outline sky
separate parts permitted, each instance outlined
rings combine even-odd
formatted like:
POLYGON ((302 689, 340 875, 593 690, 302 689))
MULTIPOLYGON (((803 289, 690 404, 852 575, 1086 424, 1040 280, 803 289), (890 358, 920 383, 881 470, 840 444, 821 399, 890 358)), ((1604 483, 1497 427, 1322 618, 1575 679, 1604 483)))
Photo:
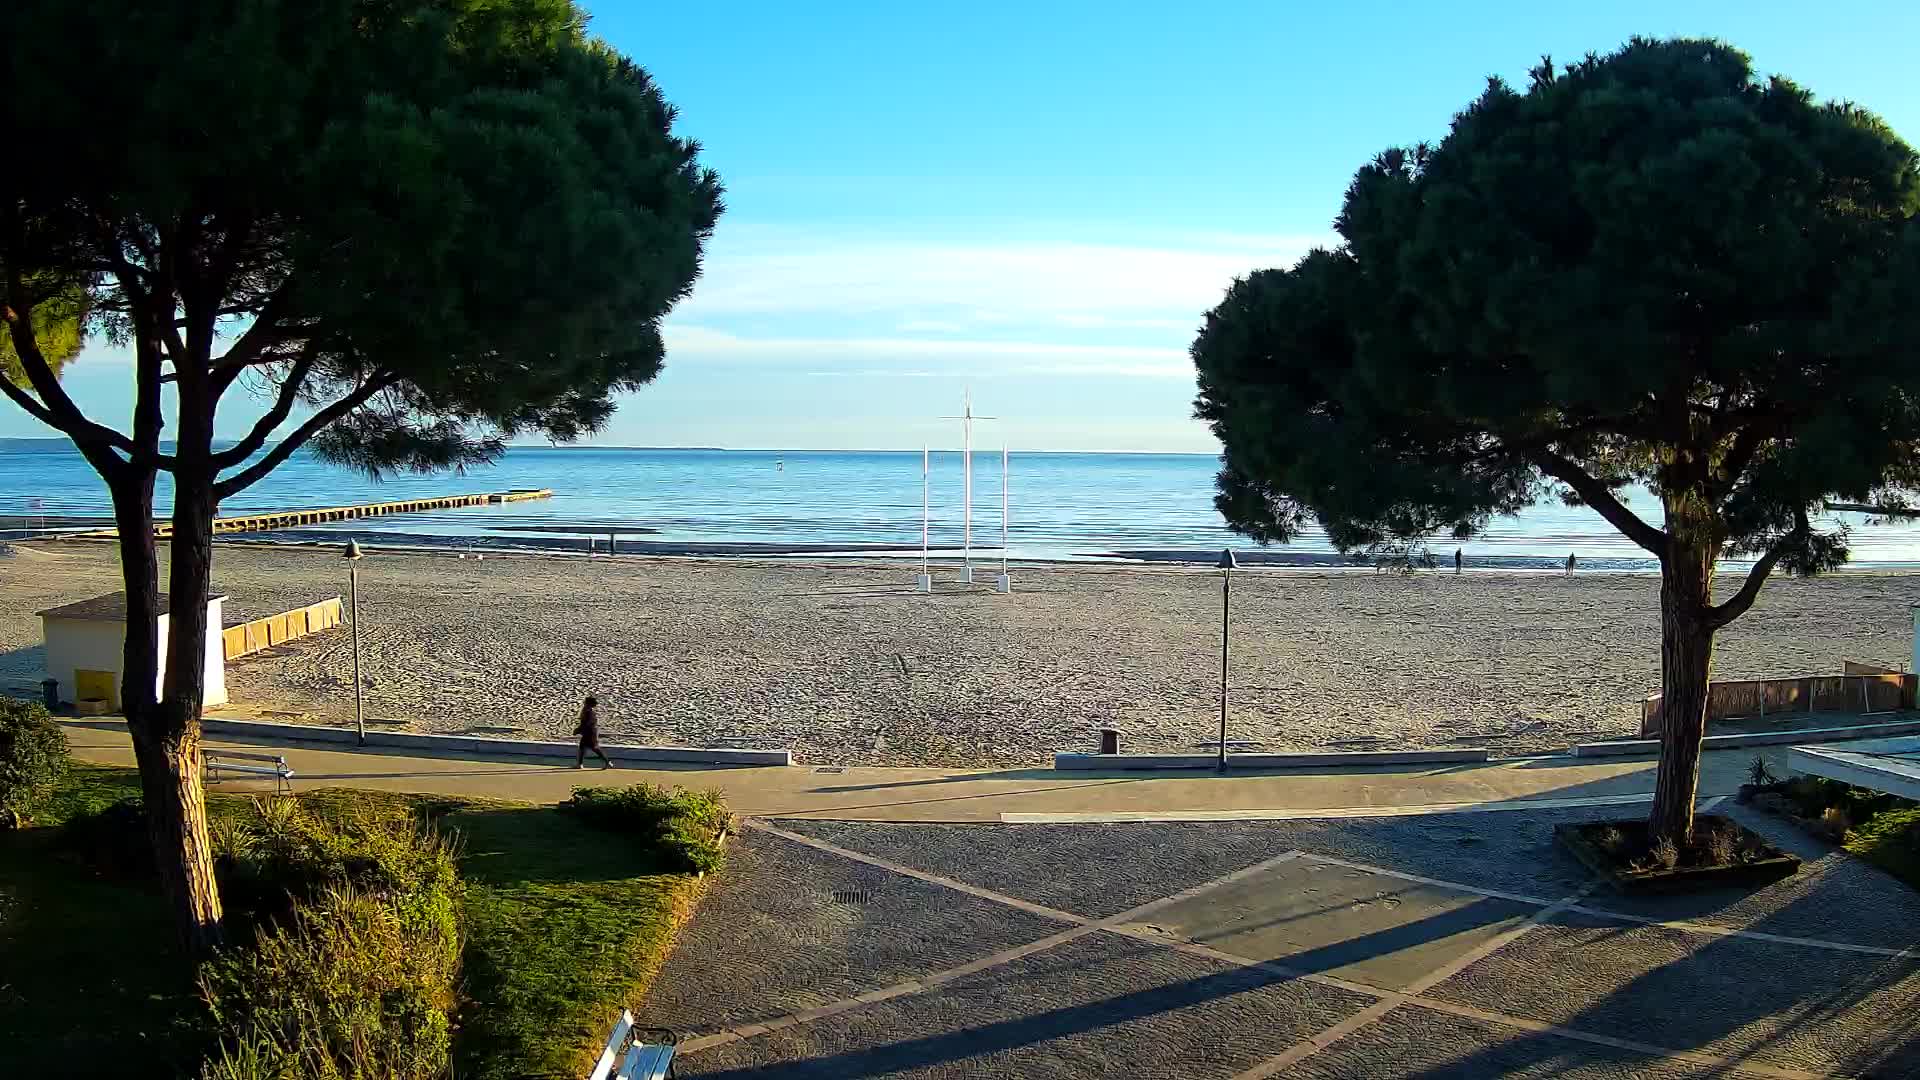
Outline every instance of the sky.
MULTIPOLYGON (((667 320, 668 366, 656 383, 625 399, 598 444, 803 449, 952 447, 963 392, 996 421, 978 426, 979 444, 1030 450, 1217 452, 1212 435, 1191 416, 1195 380, 1185 351, 1206 312, 1236 277, 1333 242, 1330 225, 1352 172, 1384 147, 1442 138, 1450 118, 1496 74, 1520 84, 1543 53, 1565 60, 1615 47, 1634 34, 1717 36, 1751 53, 1760 72, 1786 74, 1824 98, 1849 99, 1876 111, 1909 140, 1920 139, 1920 82, 1912 74, 1920 5, 1897 2, 1498 4, 1215 2, 1184 8, 1163 2, 1027 3, 591 3, 591 30, 650 70, 729 191, 696 291, 667 320)), ((131 397, 125 356, 90 346, 66 377, 82 406, 124 426, 131 397)), ((17 410, 0 411, 0 436, 47 434, 17 410)), ((222 435, 240 435, 253 417, 245 401, 222 412, 222 435)))

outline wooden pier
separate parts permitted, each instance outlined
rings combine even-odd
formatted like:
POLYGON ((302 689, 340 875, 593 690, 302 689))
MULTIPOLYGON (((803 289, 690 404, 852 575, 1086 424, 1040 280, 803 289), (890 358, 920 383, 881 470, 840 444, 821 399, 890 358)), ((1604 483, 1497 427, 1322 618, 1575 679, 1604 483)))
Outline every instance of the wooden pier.
MULTIPOLYGON (((550 498, 552 489, 515 489, 510 491, 459 495, 378 503, 283 511, 274 513, 215 518, 212 524, 215 535, 281 530, 344 520, 403 513, 442 510, 550 498)), ((156 539, 169 539, 172 530, 171 522, 155 521, 156 539)), ((109 529, 80 535, 92 537, 110 537, 118 535, 116 530, 109 529)))

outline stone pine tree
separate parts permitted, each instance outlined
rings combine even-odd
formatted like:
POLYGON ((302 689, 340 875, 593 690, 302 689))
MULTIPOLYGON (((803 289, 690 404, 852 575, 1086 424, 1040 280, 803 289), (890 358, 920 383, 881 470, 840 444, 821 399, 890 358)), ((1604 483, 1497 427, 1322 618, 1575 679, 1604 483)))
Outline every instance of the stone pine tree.
POLYGON ((1661 564, 1662 747, 1651 834, 1690 838, 1714 633, 1747 611, 1774 570, 1813 575, 1847 559, 1846 530, 1819 523, 1823 500, 1835 497, 1901 503, 1920 483, 1920 193, 1914 152, 1869 111, 1820 101, 1784 78, 1757 79, 1746 55, 1712 40, 1641 40, 1563 68, 1543 60, 1523 92, 1494 79, 1437 144, 1386 151, 1356 174, 1336 225, 1343 244, 1235 283, 1191 346, 1199 377, 1198 412, 1225 445, 1216 504, 1232 527, 1260 541, 1287 541, 1314 520, 1342 550, 1440 533, 1462 538, 1545 497, 1589 507, 1661 564), (1630 485, 1653 492, 1665 513, 1642 518, 1619 495, 1630 485), (1716 562, 1741 559, 1730 593, 1716 598, 1716 562))
POLYGON ((9 353, 22 378, 0 384, 15 405, 72 439, 110 491, 130 609, 122 697, 136 751, 161 879, 188 942, 203 947, 221 934, 198 769, 212 519, 218 506, 303 449, 362 470, 427 470, 485 461, 517 434, 567 441, 607 420, 614 394, 649 382, 664 362, 660 320, 690 290, 722 202, 719 182, 673 128, 675 113, 641 68, 584 32, 585 17, 565 0, 175 0, 129 5, 103 0, 15 0, 0 46, 0 130, 29 154, 0 171, 0 258, 9 353), (131 353, 131 417, 92 416, 61 388, 46 306, 84 297, 88 333, 114 339, 131 353), (154 481, 163 472, 173 481, 168 664, 158 671, 154 481))

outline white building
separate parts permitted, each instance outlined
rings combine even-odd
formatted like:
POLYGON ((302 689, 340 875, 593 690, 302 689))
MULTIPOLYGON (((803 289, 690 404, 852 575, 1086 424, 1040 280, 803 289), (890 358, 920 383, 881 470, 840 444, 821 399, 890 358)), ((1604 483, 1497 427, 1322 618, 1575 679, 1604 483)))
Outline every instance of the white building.
MULTIPOLYGON (((105 700, 110 711, 119 712, 127 612, 125 592, 118 592, 38 612, 43 626, 48 677, 58 681, 60 698, 77 702, 89 699, 105 700)), ((208 630, 204 662, 206 706, 222 705, 228 700, 224 674, 224 652, 222 638, 224 595, 208 598, 208 630)), ((164 592, 159 597, 159 678, 155 681, 157 694, 165 671, 169 629, 169 598, 164 592)))

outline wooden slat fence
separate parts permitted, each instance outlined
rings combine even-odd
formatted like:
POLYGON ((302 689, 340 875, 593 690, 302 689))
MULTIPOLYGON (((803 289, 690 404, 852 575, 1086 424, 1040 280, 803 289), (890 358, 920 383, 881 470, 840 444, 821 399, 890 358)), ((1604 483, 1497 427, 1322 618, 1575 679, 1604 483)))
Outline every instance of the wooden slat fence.
POLYGON ((297 638, 339 626, 343 621, 342 601, 339 596, 315 604, 225 628, 222 633, 224 657, 230 661, 297 638))
MULTIPOLYGON (((1819 712, 1867 714, 1914 708, 1917 677, 1872 665, 1848 663, 1847 674, 1770 679, 1715 681, 1708 686, 1707 724, 1725 720, 1758 720, 1778 716, 1819 712)), ((1661 730, 1660 693, 1643 698, 1641 732, 1643 737, 1657 736, 1661 730)))

